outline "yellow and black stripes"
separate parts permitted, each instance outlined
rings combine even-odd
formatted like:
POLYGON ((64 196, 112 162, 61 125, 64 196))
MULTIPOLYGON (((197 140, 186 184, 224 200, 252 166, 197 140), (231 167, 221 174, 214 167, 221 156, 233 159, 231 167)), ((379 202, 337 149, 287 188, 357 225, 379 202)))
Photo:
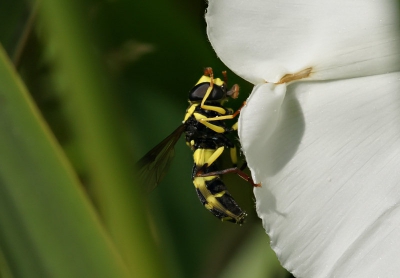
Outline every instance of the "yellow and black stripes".
POLYGON ((218 175, 208 176, 203 177, 199 175, 217 171, 217 168, 214 163, 222 152, 220 151, 222 147, 215 149, 205 149, 199 148, 194 151, 194 160, 195 162, 192 173, 193 182, 195 186, 197 194, 201 202, 205 207, 207 209, 217 217, 223 221, 228 221, 239 224, 243 224, 246 214, 237 204, 218 175))
POLYGON ((211 69, 207 69, 204 74, 189 93, 189 101, 190 105, 186 112, 183 122, 186 127, 185 131, 187 144, 193 151, 194 167, 193 165, 192 178, 197 194, 202 204, 219 219, 239 224, 243 224, 246 214, 237 204, 229 192, 221 179, 220 174, 231 173, 238 173, 239 169, 236 168, 237 160, 236 146, 229 137, 230 134, 235 135, 237 131, 237 122, 231 127, 226 127, 227 120, 232 119, 239 114, 240 109, 234 113, 232 109, 222 106, 228 97, 236 98, 238 95, 239 88, 236 84, 228 92, 225 82, 218 78, 214 79, 211 69), (232 162, 234 168, 227 169, 220 171, 217 166, 217 163, 225 149, 229 149, 232 162))
POLYGON ((240 109, 235 112, 231 109, 224 106, 225 102, 230 98, 234 99, 238 97, 239 91, 239 86, 235 84, 230 90, 226 89, 227 83, 226 72, 223 72, 224 80, 215 78, 211 68, 206 68, 202 77, 189 92, 189 104, 182 124, 166 138, 146 154, 138 163, 138 174, 143 184, 145 192, 149 192, 156 187, 164 176, 173 157, 175 144, 184 132, 186 143, 192 150, 194 162, 192 177, 198 197, 203 205, 219 219, 239 224, 244 222, 246 214, 237 204, 222 181, 221 176, 228 173, 235 173, 255 186, 261 186, 254 183, 251 178, 242 171, 246 164, 240 168, 237 167, 237 153, 234 141, 237 136, 237 123, 228 126, 227 122, 235 117, 240 113, 240 109), (218 163, 225 150, 230 152, 233 168, 218 170, 218 163))
POLYGON ((226 187, 218 176, 209 181, 205 181, 205 187, 203 184, 205 178, 201 178, 197 177, 199 178, 195 178, 194 182, 198 196, 201 202, 210 212, 223 221, 229 221, 238 224, 243 224, 246 214, 236 203, 234 199, 226 189, 226 187), (202 184, 199 188, 198 184, 200 183, 202 184))

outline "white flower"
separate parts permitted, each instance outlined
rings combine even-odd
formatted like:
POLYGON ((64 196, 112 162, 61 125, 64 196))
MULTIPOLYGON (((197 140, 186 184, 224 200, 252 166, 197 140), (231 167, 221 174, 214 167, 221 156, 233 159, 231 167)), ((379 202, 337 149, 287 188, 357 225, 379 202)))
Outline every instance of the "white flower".
POLYGON ((232 70, 255 85, 239 120, 239 134, 245 155, 255 181, 262 183, 262 188, 256 189, 257 211, 272 242, 272 246, 284 267, 299 277, 400 277, 400 114, 400 36, 397 0, 296 0, 210 0, 206 17, 208 25, 208 36, 215 50, 223 62, 232 70))

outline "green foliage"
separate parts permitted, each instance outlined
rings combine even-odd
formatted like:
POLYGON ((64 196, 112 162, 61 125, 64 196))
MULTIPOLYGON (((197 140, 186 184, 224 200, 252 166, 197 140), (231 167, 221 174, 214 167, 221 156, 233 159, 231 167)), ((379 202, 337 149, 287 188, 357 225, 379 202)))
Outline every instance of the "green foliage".
MULTIPOLYGON (((0 53, 0 275, 6 277, 220 277, 234 277, 234 273, 250 273, 248 277, 285 277, 286 273, 280 266, 268 245, 268 237, 261 232, 261 224, 256 216, 251 187, 234 176, 226 176, 225 181, 233 195, 250 216, 248 221, 243 227, 220 222, 202 207, 195 193, 190 178, 192 160, 190 152, 182 141, 177 143, 176 156, 170 171, 160 186, 147 198, 139 194, 140 185, 135 182, 134 169, 135 161, 170 133, 181 121, 187 105, 187 92, 200 76, 204 67, 211 65, 216 73, 226 69, 215 55, 206 37, 203 15, 205 8, 204 1, 190 2, 180 0, 132 1, 92 1, 42 0, 40 6, 31 8, 21 1, 8 1, 0 9, 0 41, 5 49, 0 53)), ((241 87, 241 99, 229 105, 237 108, 250 92, 251 86, 228 71, 229 84, 239 83, 241 87)))

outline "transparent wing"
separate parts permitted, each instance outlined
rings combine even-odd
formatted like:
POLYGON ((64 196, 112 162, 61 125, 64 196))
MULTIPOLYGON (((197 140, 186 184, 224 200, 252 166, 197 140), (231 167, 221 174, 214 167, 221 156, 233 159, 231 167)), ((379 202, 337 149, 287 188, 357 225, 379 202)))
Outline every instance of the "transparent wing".
POLYGON ((143 191, 146 193, 150 193, 161 181, 164 177, 168 170, 174 155, 174 147, 176 143, 185 129, 185 125, 182 124, 160 143, 152 149, 139 160, 136 165, 138 170, 138 175, 140 183, 141 181, 143 191))

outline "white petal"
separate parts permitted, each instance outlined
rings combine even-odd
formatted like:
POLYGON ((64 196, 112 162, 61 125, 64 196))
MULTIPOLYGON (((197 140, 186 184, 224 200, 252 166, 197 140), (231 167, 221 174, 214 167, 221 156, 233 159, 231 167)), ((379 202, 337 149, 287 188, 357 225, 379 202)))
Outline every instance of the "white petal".
POLYGON ((398 37, 398 9, 396 0, 341 0, 300 0, 296 1, 282 0, 278 1, 256 0, 247 1, 239 0, 210 0, 206 18, 208 25, 207 31, 210 40, 218 55, 225 64, 239 75, 255 84, 265 81, 277 83, 285 74, 298 72, 307 68, 312 68, 310 79, 317 80, 324 80, 355 77, 386 73, 400 70, 400 47, 398 37))
POLYGON ((257 175, 253 175, 260 169, 254 166, 262 164, 263 168, 268 166, 264 165, 266 161, 263 156, 258 156, 259 150, 255 148, 252 148, 253 144, 262 145, 267 145, 271 135, 272 135, 281 117, 281 106, 285 96, 286 90, 286 84, 276 85, 272 83, 266 83, 255 86, 252 93, 246 103, 259 104, 263 105, 251 105, 251 107, 246 106, 242 108, 239 120, 239 137, 242 139, 242 133, 244 138, 240 141, 245 155, 253 158, 247 161, 249 168, 253 169, 252 173, 254 181, 258 184, 257 175), (243 120, 247 121, 242 124, 243 120))
POLYGON ((273 248, 285 267, 299 277, 398 277, 400 270, 398 259, 400 247, 400 135, 400 72, 382 75, 328 82, 300 82, 289 86, 281 107, 270 104, 269 98, 280 94, 281 87, 277 86, 267 93, 256 87, 240 119, 240 136, 247 159, 258 181, 262 181, 262 188, 255 190, 258 212, 271 239, 273 248), (280 111, 281 117, 274 121, 271 135, 271 111, 265 111, 266 117, 259 118, 260 113, 268 105, 280 111))

